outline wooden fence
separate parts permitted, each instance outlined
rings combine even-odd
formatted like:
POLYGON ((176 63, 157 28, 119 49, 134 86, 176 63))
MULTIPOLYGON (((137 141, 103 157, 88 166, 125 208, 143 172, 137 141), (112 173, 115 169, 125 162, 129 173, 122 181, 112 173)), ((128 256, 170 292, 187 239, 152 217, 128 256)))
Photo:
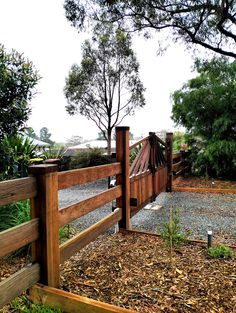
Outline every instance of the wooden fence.
POLYGON ((190 164, 187 159, 190 154, 190 151, 179 151, 181 152, 177 152, 172 155, 173 163, 172 167, 173 175, 174 178, 180 175, 183 175, 191 170, 190 164))
MULTIPOLYGON (((116 127, 116 163, 62 172, 57 172, 57 165, 51 165, 47 164, 31 166, 29 170, 30 177, 0 183, 0 206, 20 200, 31 198, 31 220, 25 223, 0 233, 0 257, 31 243, 32 247, 32 263, 10 277, 0 282, 0 307, 7 303, 38 282, 50 287, 59 288, 59 268, 60 264, 118 222, 120 228, 130 230, 130 218, 143 206, 164 189, 171 190, 172 176, 172 134, 168 134, 165 143, 152 133, 144 141, 137 143, 142 146, 134 165, 131 165, 131 172, 129 161, 130 150, 136 147, 129 148, 129 127, 116 127), (94 181, 109 176, 116 176, 116 186, 89 198, 62 208, 58 208, 58 190, 94 181), (117 208, 109 215, 59 246, 59 227, 71 222, 76 219, 87 214, 92 211, 116 199, 117 208), (135 207, 132 211, 132 199, 137 199, 135 207)), ((101 303, 89 303, 92 312, 128 312, 128 310, 106 306, 105 310, 95 311, 96 304, 100 309, 101 303)), ((34 295, 41 287, 36 287, 32 290, 34 295)), ((82 299, 78 300, 81 304, 82 299)))

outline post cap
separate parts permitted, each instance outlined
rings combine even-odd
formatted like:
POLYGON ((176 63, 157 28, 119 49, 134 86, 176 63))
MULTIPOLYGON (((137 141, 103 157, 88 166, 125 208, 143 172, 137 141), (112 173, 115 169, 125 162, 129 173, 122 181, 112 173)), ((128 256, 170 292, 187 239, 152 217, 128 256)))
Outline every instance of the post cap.
POLYGON ((128 126, 116 126, 115 129, 116 127, 116 131, 123 131, 128 130, 131 128, 128 126))
POLYGON ((54 172, 57 172, 58 170, 58 165, 54 164, 38 164, 40 165, 35 165, 29 166, 28 170, 29 174, 46 174, 54 172))

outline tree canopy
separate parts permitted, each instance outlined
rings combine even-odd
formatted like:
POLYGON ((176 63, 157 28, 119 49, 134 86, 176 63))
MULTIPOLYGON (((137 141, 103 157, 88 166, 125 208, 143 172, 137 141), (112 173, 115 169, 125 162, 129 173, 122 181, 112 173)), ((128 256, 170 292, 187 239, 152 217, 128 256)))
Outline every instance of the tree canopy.
POLYGON ((49 133, 49 129, 46 127, 42 127, 40 130, 40 134, 39 139, 44 142, 49 143, 51 145, 55 144, 54 143, 50 138, 51 138, 51 133, 49 133))
MULTIPOLYGON (((83 28, 87 20, 95 20, 115 22, 121 23, 128 32, 139 31, 143 31, 146 36, 150 36, 150 30, 154 30, 158 31, 165 30, 170 30, 173 41, 183 41, 188 47, 192 47, 192 44, 198 45, 215 52, 227 56, 236 57, 236 4, 235 0, 218 0, 214 1, 204 0, 191 0, 187 1, 177 0, 107 0, 103 1, 97 0, 66 0, 64 5, 68 19, 76 28, 83 28)), ((163 47, 164 43, 162 40, 161 44, 163 47)))
POLYGON ((29 103, 34 94, 34 88, 39 79, 38 73, 34 68, 32 63, 25 59, 23 55, 13 50, 11 53, 7 53, 3 45, 0 45, 0 140, 5 135, 12 135, 17 133, 17 131, 21 130, 28 118, 31 111, 29 103))
POLYGON ((130 35, 126 34, 118 28, 115 28, 111 25, 104 25, 98 24, 94 30, 92 41, 86 40, 82 47, 82 60, 80 65, 74 64, 69 72, 64 91, 69 104, 65 107, 69 114, 79 113, 92 120, 103 134, 108 143, 108 153, 110 153, 111 138, 112 132, 115 126, 120 124, 126 116, 134 113, 135 109, 145 105, 144 94, 144 88, 139 76, 139 65, 135 55, 131 47, 131 40, 130 35))
POLYGON ((188 133, 195 137, 195 149, 197 147, 196 164, 201 171, 207 167, 208 173, 214 176, 230 176, 235 177, 236 173, 236 83, 236 61, 230 62, 225 58, 216 58, 210 61, 203 61, 197 60, 195 66, 198 73, 197 77, 190 80, 179 90, 173 93, 173 101, 172 118, 177 124, 186 127, 188 133))

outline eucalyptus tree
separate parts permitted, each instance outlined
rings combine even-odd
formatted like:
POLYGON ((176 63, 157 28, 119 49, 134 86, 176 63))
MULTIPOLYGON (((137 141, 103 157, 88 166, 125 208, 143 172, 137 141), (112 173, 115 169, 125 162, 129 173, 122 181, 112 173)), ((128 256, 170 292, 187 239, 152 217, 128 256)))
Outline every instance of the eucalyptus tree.
POLYGON ((139 77, 139 65, 131 45, 131 38, 129 34, 124 33, 121 29, 117 28, 110 24, 98 24, 94 29, 93 35, 91 40, 86 40, 82 46, 82 60, 80 64, 74 64, 71 69, 67 78, 64 90, 68 103, 66 107, 67 112, 72 115, 78 113, 93 121, 102 133, 108 144, 108 155, 111 151, 111 146, 112 130, 123 121, 126 116, 134 114, 135 109, 145 106, 144 93, 145 89, 139 77))
MULTIPOLYGON (((144 31, 145 36, 150 36, 152 30, 158 31, 170 30, 170 34, 173 40, 184 42, 188 47, 197 46, 201 46, 216 53, 236 58, 236 0, 189 0, 187 1, 179 0, 106 0, 102 1, 98 0, 65 0, 64 8, 65 7, 67 19, 77 28, 84 28, 88 21, 98 20, 122 23, 123 27, 129 32, 140 31, 144 31)), ((161 40, 161 46, 165 45, 164 40, 161 40)))

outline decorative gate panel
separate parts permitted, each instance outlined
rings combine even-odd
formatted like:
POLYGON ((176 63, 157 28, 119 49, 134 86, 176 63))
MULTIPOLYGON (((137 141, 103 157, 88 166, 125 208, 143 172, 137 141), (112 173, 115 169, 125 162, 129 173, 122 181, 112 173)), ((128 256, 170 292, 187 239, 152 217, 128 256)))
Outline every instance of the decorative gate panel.
POLYGON ((135 214, 148 203, 154 201, 157 195, 164 191, 166 189, 167 179, 167 169, 165 153, 166 147, 166 143, 164 142, 158 137, 154 133, 150 133, 150 135, 138 142, 134 145, 130 147, 130 157, 131 161, 130 170, 130 180, 131 214, 132 217, 135 214))

